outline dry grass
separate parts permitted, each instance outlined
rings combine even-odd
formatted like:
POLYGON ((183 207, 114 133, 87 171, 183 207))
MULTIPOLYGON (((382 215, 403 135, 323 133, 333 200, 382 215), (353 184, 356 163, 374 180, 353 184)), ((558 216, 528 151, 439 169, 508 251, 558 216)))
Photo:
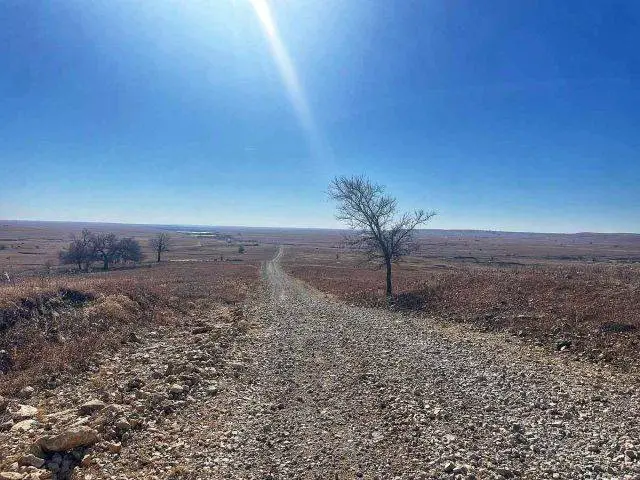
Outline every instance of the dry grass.
MULTIPOLYGON (((507 330, 522 337, 533 339, 552 349, 558 340, 572 340, 571 351, 596 361, 607 361, 624 368, 637 366, 640 361, 637 354, 640 343, 640 264, 554 263, 513 267, 496 267, 450 262, 436 266, 414 258, 394 270, 396 295, 394 308, 407 309, 472 324, 486 330, 507 330)), ((353 303, 369 306, 385 307, 384 286, 384 272, 356 263, 355 257, 344 255, 338 261, 333 253, 306 255, 293 251, 285 265, 292 274, 321 290, 353 303)))
POLYGON ((115 348, 134 332, 167 322, 187 312, 196 313, 220 303, 235 305, 242 301, 259 280, 260 261, 236 264, 218 262, 170 263, 135 269, 93 274, 26 278, 17 283, 0 285, 0 349, 9 352, 12 365, 0 383, 0 393, 12 393, 26 384, 54 381, 60 373, 85 368, 90 364, 93 352, 98 349, 115 348))

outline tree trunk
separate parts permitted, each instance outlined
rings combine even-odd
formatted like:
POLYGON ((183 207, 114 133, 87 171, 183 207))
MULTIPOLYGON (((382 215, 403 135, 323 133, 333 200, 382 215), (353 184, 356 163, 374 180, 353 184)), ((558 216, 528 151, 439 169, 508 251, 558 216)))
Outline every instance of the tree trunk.
POLYGON ((105 271, 109 269, 109 260, 107 256, 103 256, 103 268, 105 271))
POLYGON ((386 295, 389 300, 392 296, 392 265, 390 257, 389 259, 385 259, 386 269, 386 295))
POLYGON ((161 252, 159 249, 157 252, 157 262, 159 263, 161 260, 161 252))

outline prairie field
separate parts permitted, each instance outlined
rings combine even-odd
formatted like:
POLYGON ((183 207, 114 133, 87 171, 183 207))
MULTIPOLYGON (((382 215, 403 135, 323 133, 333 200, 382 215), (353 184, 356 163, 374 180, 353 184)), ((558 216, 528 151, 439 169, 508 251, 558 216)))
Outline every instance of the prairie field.
POLYGON ((266 258, 264 250, 272 247, 263 244, 257 245, 255 236, 242 237, 242 230, 193 227, 164 227, 141 225, 86 223, 0 221, 0 272, 6 272, 12 277, 16 276, 20 277, 62 272, 73 270, 72 266, 59 266, 58 255, 61 250, 69 245, 71 234, 79 235, 84 227, 96 233, 112 232, 121 237, 131 237, 140 242, 145 257, 142 264, 154 264, 154 253, 149 246, 149 239, 161 232, 168 233, 171 237, 172 247, 162 258, 170 263, 203 262, 248 263, 266 258), (239 254, 238 249, 241 244, 245 246, 245 254, 239 254))
MULTIPOLYGON (((139 226, 135 225, 83 224, 3 221, 0 230, 0 273, 7 272, 11 281, 0 284, 0 350, 12 351, 15 372, 45 367, 45 374, 85 362, 85 351, 119 341, 136 328, 172 318, 178 313, 201 311, 215 303, 239 305, 259 282, 261 263, 273 257, 279 244, 284 246, 283 266, 289 273, 316 288, 355 305, 395 309, 464 324, 487 331, 504 330, 552 351, 568 347, 576 357, 606 363, 625 369, 637 366, 640 340, 640 236, 620 234, 523 234, 484 232, 426 231, 418 235, 418 251, 394 267, 395 300, 389 305, 384 294, 384 271, 344 246, 345 232, 326 230, 139 226), (91 273, 76 273, 71 266, 58 265, 58 252, 68 244, 70 236, 84 228, 130 236, 142 243, 145 260, 136 266, 122 266, 105 273, 95 264, 91 273), (161 230, 171 235, 171 248, 157 264, 147 241, 161 230), (50 360, 45 364, 36 360, 46 354, 50 360), (104 335, 106 330, 119 335, 104 335)), ((12 389, 12 382, 4 382, 3 389, 12 389)))
POLYGON ((392 478, 403 472, 422 472, 420 478, 609 478, 590 474, 607 471, 615 478, 632 478, 640 469, 637 439, 638 384, 640 311, 640 235, 546 235, 479 232, 422 231, 417 236, 419 250, 394 267, 395 294, 389 302, 384 293, 384 271, 345 246, 344 231, 2 222, 0 273, 0 471, 19 474, 8 478, 265 478, 307 478, 310 465, 320 478, 392 478), (58 262, 58 252, 84 228, 137 239, 145 255, 141 262, 117 263, 105 272, 97 260, 86 273, 58 262), (148 241, 162 231, 171 237, 171 249, 157 263, 148 241), (52 439, 76 440, 78 434, 88 435, 80 448, 69 442, 52 452, 41 452, 35 447, 52 439), (559 477, 542 473, 569 472, 559 477))
MULTIPOLYGON (((53 382, 58 374, 89 367, 92 353, 100 349, 116 347, 122 342, 135 337, 135 332, 173 321, 185 314, 197 315, 218 305, 237 306, 259 282, 261 262, 273 256, 276 247, 249 242, 243 254, 238 254, 238 242, 231 242, 228 235, 217 237, 171 232, 172 246, 161 263, 154 262, 151 250, 145 247, 146 259, 140 265, 116 267, 104 273, 96 263, 89 273, 78 273, 70 266, 58 265, 57 257, 59 250, 68 244, 70 233, 79 233, 83 226, 64 224, 24 224, 9 229, 4 223, 0 235, 5 246, 1 253, 0 273, 8 272, 10 280, 0 283, 0 350, 5 352, 0 360, 0 368, 7 371, 0 386, 0 394, 15 391, 25 384, 35 380, 53 382)), ((147 227, 90 225, 93 231, 113 231, 122 236, 134 236, 143 246, 159 230, 147 227)))
MULTIPOLYGON (((566 347, 578 358, 604 362, 626 369, 637 366, 640 340, 640 236, 584 234, 575 235, 531 234, 498 234, 486 232, 445 232, 419 235, 419 251, 395 266, 393 308, 462 323, 488 331, 505 330, 553 351, 566 347)), ((375 264, 364 262, 362 255, 343 249, 341 243, 328 243, 321 247, 289 247, 282 263, 288 272, 318 289, 353 304, 389 308, 384 290, 385 272, 375 264)))

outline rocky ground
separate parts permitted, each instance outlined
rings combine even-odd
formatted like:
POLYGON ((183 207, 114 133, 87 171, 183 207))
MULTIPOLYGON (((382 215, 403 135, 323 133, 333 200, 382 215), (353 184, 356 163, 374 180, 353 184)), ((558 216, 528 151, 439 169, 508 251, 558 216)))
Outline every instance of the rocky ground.
POLYGON ((186 318, 179 327, 167 327, 132 339, 114 356, 100 358, 100 368, 45 391, 22 391, 22 398, 0 400, 0 479, 64 478, 68 470, 85 479, 164 478, 220 479, 313 478, 603 478, 640 479, 640 395, 638 376, 572 360, 562 352, 553 357, 508 335, 468 332, 463 327, 379 310, 351 307, 334 301, 283 274, 276 259, 265 266, 265 292, 257 292, 242 311, 221 309, 204 318, 186 318))

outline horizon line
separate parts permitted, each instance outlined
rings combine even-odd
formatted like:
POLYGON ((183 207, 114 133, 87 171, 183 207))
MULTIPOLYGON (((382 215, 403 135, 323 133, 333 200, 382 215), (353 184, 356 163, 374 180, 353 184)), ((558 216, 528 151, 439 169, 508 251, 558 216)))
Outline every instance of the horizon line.
MULTIPOLYGON (((251 229, 298 230, 350 231, 350 228, 315 227, 305 226, 277 226, 231 225, 163 223, 132 223, 109 221, 81 220, 75 220, 71 221, 65 220, 21 219, 0 219, 1 222, 46 223, 77 224, 84 225, 88 224, 105 225, 137 226, 148 227, 185 227, 238 229, 242 228, 251 229)), ((416 231, 435 232, 464 232, 515 234, 548 235, 625 235, 640 236, 640 232, 582 231, 569 232, 549 231, 502 230, 474 228, 417 228, 416 231)))

